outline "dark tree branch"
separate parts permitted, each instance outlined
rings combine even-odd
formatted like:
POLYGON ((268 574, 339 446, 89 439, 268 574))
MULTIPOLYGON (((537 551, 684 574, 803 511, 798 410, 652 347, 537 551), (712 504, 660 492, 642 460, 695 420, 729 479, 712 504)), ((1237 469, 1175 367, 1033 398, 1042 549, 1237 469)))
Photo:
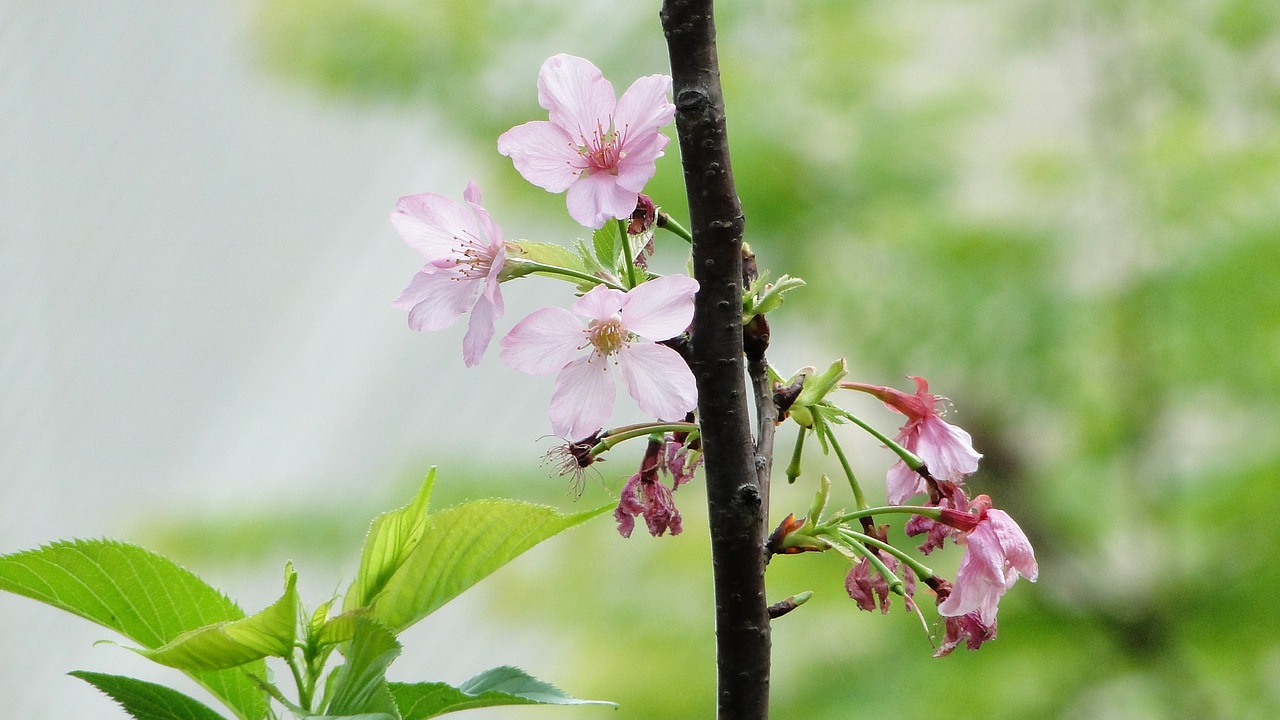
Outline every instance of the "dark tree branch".
MULTIPOLYGON (((755 449, 755 461, 758 480, 763 500, 763 514, 767 522, 769 514, 769 494, 778 410, 775 400, 773 384, 769 377, 769 369, 766 353, 770 339, 770 331, 768 321, 764 315, 756 315, 744 328, 744 351, 747 362, 747 371, 754 396, 757 418, 755 449)), ((743 285, 747 289, 759 276, 754 254, 744 244, 743 251, 743 285)))
POLYGON ((732 178, 716 49, 712 0, 664 0, 661 18, 671 60, 677 129, 690 212, 694 274, 699 283, 692 334, 692 364, 699 393, 699 414, 705 457, 715 590, 718 663, 718 717, 722 720, 761 720, 767 718, 770 656, 770 627, 764 584, 765 499, 756 462, 744 381, 742 309, 742 245, 744 218, 732 178))

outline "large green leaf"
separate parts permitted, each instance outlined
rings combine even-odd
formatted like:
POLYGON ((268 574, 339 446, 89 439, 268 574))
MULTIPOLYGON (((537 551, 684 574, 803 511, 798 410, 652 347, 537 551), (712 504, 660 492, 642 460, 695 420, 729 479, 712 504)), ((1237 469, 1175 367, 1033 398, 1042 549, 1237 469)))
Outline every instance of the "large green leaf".
POLYGON ((361 618, 356 623, 354 635, 346 652, 347 659, 344 665, 337 669, 326 706, 328 714, 340 716, 368 713, 378 713, 397 714, 396 705, 390 694, 385 677, 387 667, 399 655, 401 647, 394 636, 385 628, 373 621, 361 618))
POLYGON ((504 666, 489 670, 472 678, 456 688, 443 683, 391 683, 390 687, 403 720, 419 720, 461 710, 506 705, 577 705, 586 704, 615 705, 607 701, 585 700, 572 697, 552 685, 532 677, 516 667, 504 666))
POLYGON ((362 553, 360 565, 357 574, 344 599, 343 610, 349 611, 365 606, 385 585, 392 575, 399 569, 418 542, 425 528, 430 497, 437 471, 432 467, 417 494, 408 506, 382 514, 372 522, 362 553))
POLYGON ((372 602, 373 617, 397 632, 425 617, 477 582, 542 541, 610 509, 612 504, 577 514, 565 515, 550 507, 503 499, 490 499, 466 503, 429 516, 427 525, 417 545, 372 602))
MULTIPOLYGON (((0 589, 23 595, 80 616, 118 632, 146 648, 158 648, 184 632, 219 622, 243 619, 245 613, 227 597, 172 561, 133 545, 107 540, 60 541, 34 550, 0 556, 0 589)), ((187 672, 244 720, 261 720, 267 713, 267 694, 245 673, 262 676, 266 667, 259 661, 237 669, 187 672)))
POLYGON ((184 670, 217 670, 235 667, 266 657, 287 657, 292 653, 296 638, 299 601, 296 589, 296 575, 290 563, 286 568, 286 587, 280 599, 264 610, 249 618, 217 623, 184 633, 160 648, 136 650, 142 655, 155 662, 184 670))
POLYGON ((169 687, 128 677, 84 671, 74 671, 69 674, 91 684, 120 704, 125 711, 138 720, 225 720, 222 716, 198 701, 169 687))

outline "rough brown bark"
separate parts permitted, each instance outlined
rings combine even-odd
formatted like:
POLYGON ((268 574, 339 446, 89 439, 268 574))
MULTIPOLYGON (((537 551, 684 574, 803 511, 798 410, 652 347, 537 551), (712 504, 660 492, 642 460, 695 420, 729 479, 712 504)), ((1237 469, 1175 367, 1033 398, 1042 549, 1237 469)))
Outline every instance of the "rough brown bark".
POLYGON ((753 444, 744 375, 742 319, 742 246, 744 218, 733 182, 716 50, 712 0, 664 0, 661 17, 671 62, 677 129, 690 212, 694 274, 699 283, 692 334, 692 364, 699 393, 699 412, 705 458, 715 591, 718 680, 717 714, 721 720, 760 720, 767 719, 770 659, 770 628, 764 584, 765 488, 761 484, 753 444))

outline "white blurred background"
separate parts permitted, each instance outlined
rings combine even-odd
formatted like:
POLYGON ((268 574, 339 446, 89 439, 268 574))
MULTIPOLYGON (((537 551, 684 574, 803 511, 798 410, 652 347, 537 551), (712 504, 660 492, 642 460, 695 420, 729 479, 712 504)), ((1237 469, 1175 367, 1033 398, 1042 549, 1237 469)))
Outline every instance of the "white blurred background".
MULTIPOLYGON (((254 66, 242 3, 0 1, 0 554, 63 538, 106 536, 143 543, 151 524, 321 504, 376 510, 407 501, 411 486, 390 483, 442 447, 489 462, 506 457, 534 457, 545 449, 545 397, 534 391, 512 396, 495 353, 462 377, 461 327, 431 335, 412 333, 391 301, 420 265, 386 220, 397 196, 431 190, 458 197, 469 178, 467 160, 428 116, 383 107, 351 108, 285 85, 254 66)), ((112 633, 29 600, 0 593, 0 695, 4 718, 124 717, 123 713, 89 686, 62 674, 75 668, 123 673, 163 682, 179 677, 111 646, 91 646, 112 633)), ((459 681, 495 663, 526 661, 538 652, 485 638, 464 607, 449 607, 424 632, 452 649, 448 655, 420 653, 420 678, 459 681), (506 659, 470 667, 468 652, 500 647, 506 659)), ((277 592, 282 555, 257 568, 198 569, 252 612, 277 592)), ((303 596, 313 605, 347 578, 302 563, 303 596)))

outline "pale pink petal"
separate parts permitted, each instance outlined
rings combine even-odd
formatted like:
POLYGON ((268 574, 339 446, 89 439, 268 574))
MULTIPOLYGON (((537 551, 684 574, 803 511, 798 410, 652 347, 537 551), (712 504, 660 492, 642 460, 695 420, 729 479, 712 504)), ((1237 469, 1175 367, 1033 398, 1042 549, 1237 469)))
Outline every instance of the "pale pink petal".
POLYGON ((410 327, 415 330, 438 330, 450 326, 471 307, 480 288, 476 283, 461 281, 448 274, 424 271, 417 274, 393 304, 397 307, 410 309, 408 320, 410 327))
POLYGON ((549 192, 558 193, 566 190, 576 181, 586 164, 576 149, 576 143, 565 130, 547 121, 533 121, 515 127, 502 134, 498 140, 498 150, 503 155, 511 157, 514 165, 518 171, 527 181, 549 192))
POLYGON ((926 488, 925 481, 919 474, 909 468, 903 461, 899 460, 889 469, 886 479, 887 485, 886 501, 892 505, 903 505, 914 495, 925 492, 926 488))
POLYGON ((697 406, 697 391, 694 376, 681 356, 670 348, 654 343, 634 343, 619 350, 617 356, 620 371, 629 393, 645 413, 664 421, 680 421, 697 406))
POLYGON ((1001 582, 992 580, 985 575, 975 575, 973 570, 968 567, 974 562, 969 554, 964 556, 957 572, 957 578, 947 599, 938 605, 939 614, 945 616, 958 616, 975 613, 984 618, 994 618, 999 600, 1006 588, 1001 582))
POLYGON ((458 243, 457 237, 477 236, 478 228, 474 217, 461 206, 445 196, 433 193, 401 197, 397 203, 397 210, 392 212, 390 217, 394 227, 408 245, 422 254, 430 263, 450 258, 458 243))
POLYGON ((575 301, 572 307, 574 313, 593 320, 604 321, 608 320, 620 312, 626 300, 627 295, 621 291, 602 285, 597 285, 575 301))
POLYGON ((486 209, 481 204, 481 195, 478 187, 475 182, 470 181, 463 195, 475 214, 479 227, 487 241, 483 244, 488 247, 501 246, 502 240, 502 231, 486 209))
POLYGON ((994 618, 999 599, 1008 588, 1004 575, 1004 554, 994 529, 984 521, 967 535, 965 551, 957 571, 951 594, 938 608, 940 615, 957 616, 976 611, 984 618, 994 618))
POLYGON ((565 309, 553 307, 536 311, 522 320, 500 341, 502 360, 513 369, 532 374, 548 374, 560 370, 580 353, 587 340, 581 321, 565 309))
POLYGON ((504 307, 500 291, 500 275, 505 264, 506 254, 505 246, 499 243, 484 282, 484 296, 497 306, 497 317, 501 317, 504 311, 504 307))
POLYGON ((672 121, 676 110, 675 106, 666 99, 672 87, 672 80, 670 76, 662 75, 653 75, 637 79, 618 100, 613 115, 615 129, 626 141, 655 132, 672 121))
POLYGON ((587 145, 586 139, 601 131, 609 132, 609 119, 614 112, 616 97, 612 86, 593 63, 582 58, 559 53, 545 61, 539 73, 538 82, 539 104, 549 111, 550 121, 571 133, 576 145, 587 145))
POLYGON ((622 307, 622 324, 625 329, 642 337, 656 341, 666 340, 678 335, 688 328, 693 316, 695 295, 699 287, 697 281, 685 275, 668 275, 642 283, 628 292, 622 307))
POLYGON ((481 193, 476 183, 472 180, 468 182, 463 194, 464 200, 473 206, 477 206, 481 205, 482 201, 481 193))
POLYGON ((468 329, 463 341, 463 353, 465 366, 471 367, 479 363, 491 341, 494 331, 494 320, 502 315, 501 297, 499 293, 499 302, 495 304, 482 294, 471 310, 468 329))
POLYGON ((640 192, 656 172, 656 160, 663 155, 663 151, 670 140, 666 136, 656 132, 651 134, 628 140, 616 165, 616 180, 619 186, 625 189, 640 192))
POLYGON ((553 430, 559 436, 570 439, 583 438, 600 429, 607 421, 612 411, 616 392, 608 371, 609 362, 590 355, 576 360, 563 367, 555 381, 550 406, 550 417, 553 430))
MULTIPOLYGON (((996 534, 1007 564, 1030 581, 1034 582, 1038 576, 1038 568, 1033 549, 1028 539, 1016 522, 1006 513, 997 509, 987 510, 987 518, 996 534)), ((1006 571, 1006 581, 1011 585, 1014 578, 1009 578, 1006 571)))
POLYGON ((615 176, 606 172, 595 172, 582 176, 568 188, 566 200, 569 214, 574 220, 587 227, 598 229, 611 219, 628 218, 635 209, 638 199, 638 192, 619 187, 615 176))
POLYGON ((982 455, 973 449, 971 436, 964 430, 948 423, 935 415, 928 415, 920 422, 918 446, 912 450, 923 459, 930 472, 935 478, 951 482, 960 482, 967 475, 977 471, 978 462, 982 455))

